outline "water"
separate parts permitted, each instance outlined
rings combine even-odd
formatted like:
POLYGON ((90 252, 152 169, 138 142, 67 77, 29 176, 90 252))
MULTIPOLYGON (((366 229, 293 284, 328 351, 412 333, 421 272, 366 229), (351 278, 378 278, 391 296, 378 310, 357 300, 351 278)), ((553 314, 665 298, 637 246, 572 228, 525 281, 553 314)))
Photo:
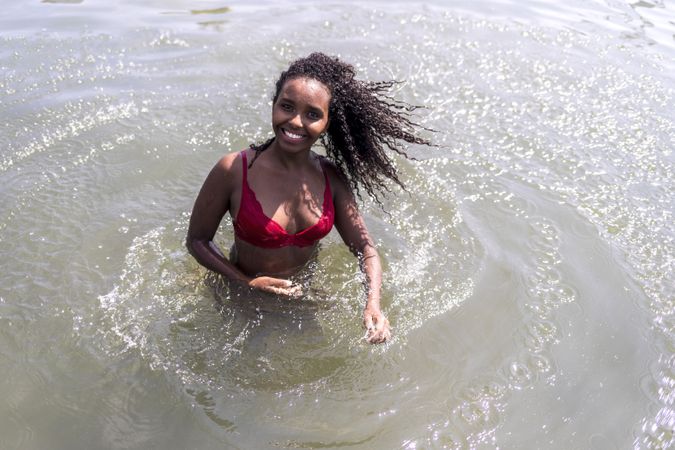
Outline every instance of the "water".
MULTIPOLYGON (((182 448, 667 448, 673 446, 675 421, 673 166, 675 119, 673 112, 675 3, 668 2, 433 2, 423 4, 371 2, 225 4, 176 0, 169 2, 48 1, 5 5, 0 20, 0 106, 4 120, 0 125, 0 250, 3 262, 0 280, 0 443, 2 449, 182 448), (396 160, 409 192, 395 191, 385 200, 386 213, 368 200, 361 207, 386 265, 383 306, 393 326, 394 340, 386 346, 365 345, 359 318, 363 301, 358 266, 334 232, 324 241, 306 304, 262 309, 236 299, 186 253, 183 243, 192 202, 208 170, 220 156, 268 136, 272 83, 290 60, 318 49, 356 64, 363 79, 404 79, 395 96, 428 107, 419 116, 440 148, 410 147, 417 161, 396 160)), ((225 249, 232 243, 231 225, 226 220, 217 239, 225 249)))

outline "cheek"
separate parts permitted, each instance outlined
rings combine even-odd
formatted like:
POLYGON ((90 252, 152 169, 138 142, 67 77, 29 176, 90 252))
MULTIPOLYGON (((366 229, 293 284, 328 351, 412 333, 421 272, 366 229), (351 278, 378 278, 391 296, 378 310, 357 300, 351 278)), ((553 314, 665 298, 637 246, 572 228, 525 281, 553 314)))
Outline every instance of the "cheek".
POLYGON ((283 114, 276 108, 275 107, 272 111, 272 123, 273 125, 277 124, 283 120, 283 114))
POLYGON ((328 123, 327 121, 323 122, 323 120, 321 123, 317 123, 315 128, 316 130, 316 134, 320 134, 324 132, 328 129, 328 123))
POLYGON ((328 130, 330 123, 330 118, 328 117, 324 120, 326 121, 322 121, 322 132, 324 132, 328 130))

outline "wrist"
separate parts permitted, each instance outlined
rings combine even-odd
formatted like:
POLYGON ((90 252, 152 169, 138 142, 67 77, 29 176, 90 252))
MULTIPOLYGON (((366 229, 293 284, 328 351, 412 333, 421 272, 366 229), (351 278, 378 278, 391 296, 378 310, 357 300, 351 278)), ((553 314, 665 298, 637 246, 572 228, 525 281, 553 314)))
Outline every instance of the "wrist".
POLYGON ((366 302, 364 309, 367 310, 380 310, 380 303, 379 299, 368 299, 366 302))

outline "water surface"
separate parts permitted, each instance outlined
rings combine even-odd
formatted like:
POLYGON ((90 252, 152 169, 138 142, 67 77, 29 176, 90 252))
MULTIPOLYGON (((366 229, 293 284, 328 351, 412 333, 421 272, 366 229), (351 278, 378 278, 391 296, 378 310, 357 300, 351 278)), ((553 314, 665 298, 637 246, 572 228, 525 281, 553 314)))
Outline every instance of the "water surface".
MULTIPOLYGON (((0 253, 4 262, 0 280, 0 448, 482 448, 668 448, 674 444, 673 156, 675 121, 673 112, 675 4, 666 1, 526 2, 285 2, 229 3, 173 1, 115 2, 53 0, 6 5, 0 23, 0 106, 4 119, 0 125, 0 253), (396 159, 408 192, 393 189, 382 209, 366 198, 361 207, 385 264, 383 307, 393 326, 394 340, 385 346, 367 346, 359 323, 363 297, 357 264, 334 231, 323 243, 306 303, 268 308, 260 314, 199 267, 182 246, 192 203, 205 176, 218 157, 269 136, 271 84, 290 61, 318 49, 354 63, 363 79, 403 79, 393 95, 426 108, 418 116, 439 148, 409 147, 416 161, 396 159)), ((224 249, 232 245, 231 223, 225 220, 217 239, 224 249)))

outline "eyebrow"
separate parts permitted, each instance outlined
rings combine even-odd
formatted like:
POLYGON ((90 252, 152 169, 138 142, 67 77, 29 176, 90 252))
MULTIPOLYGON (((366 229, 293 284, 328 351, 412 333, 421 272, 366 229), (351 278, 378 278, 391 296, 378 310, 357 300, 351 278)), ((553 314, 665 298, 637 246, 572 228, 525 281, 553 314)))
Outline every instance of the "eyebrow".
MULTIPOLYGON (((296 102, 288 97, 282 94, 281 94, 278 100, 279 101, 284 101, 290 103, 295 104, 296 102)), ((309 108, 314 111, 319 112, 323 114, 323 111, 321 107, 310 104, 309 103, 309 108)))

